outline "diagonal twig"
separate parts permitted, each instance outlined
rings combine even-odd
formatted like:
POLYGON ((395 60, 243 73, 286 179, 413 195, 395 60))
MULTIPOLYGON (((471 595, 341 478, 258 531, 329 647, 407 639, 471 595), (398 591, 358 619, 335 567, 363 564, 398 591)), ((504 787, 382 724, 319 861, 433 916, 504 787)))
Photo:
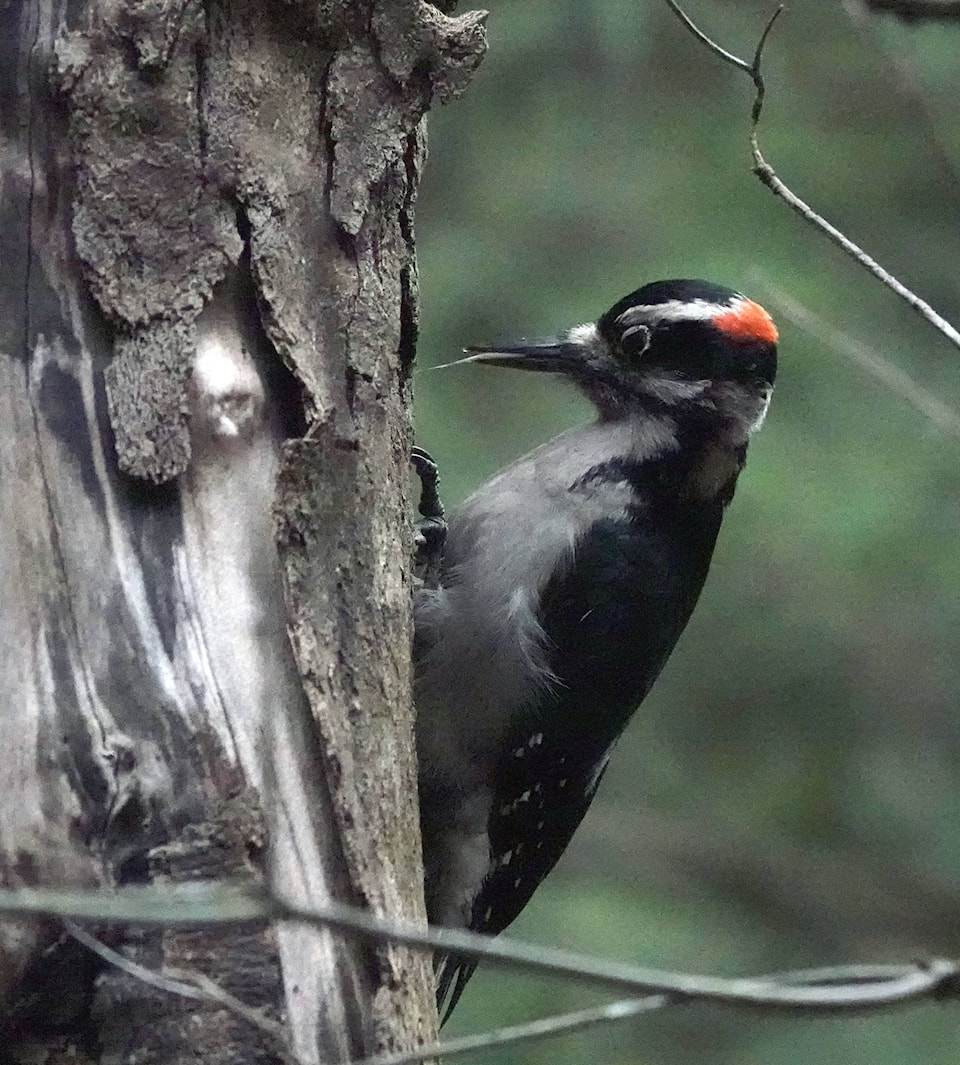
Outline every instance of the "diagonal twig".
POLYGON ((273 1042, 278 1053, 288 1065, 307 1065, 304 1061, 290 1049, 284 1027, 258 1009, 249 1006, 228 992, 205 974, 175 968, 160 972, 135 962, 107 945, 71 920, 64 920, 64 926, 70 935, 88 949, 110 964, 138 980, 156 988, 182 997, 215 1002, 263 1033, 273 1042))
MULTIPOLYGON (((444 1059, 481 1052, 501 1046, 549 1038, 604 1024, 617 1023, 672 1004, 672 1000, 665 994, 616 1001, 599 1006, 507 1026, 421 1046, 408 1050, 379 1054, 354 1061, 351 1065, 413 1065, 433 1058, 444 1059)), ((223 1007, 261 1032, 272 1041, 279 1056, 289 1065, 306 1065, 305 1061, 291 1050, 283 1026, 259 1010, 244 1003, 203 973, 167 967, 162 973, 137 963, 104 943, 71 920, 66 920, 63 925, 71 936, 106 962, 140 981, 163 991, 187 998, 211 1001, 223 1007)))
POLYGON ((432 1058, 448 1059, 452 1057, 481 1052, 501 1046, 547 1038, 609 1023, 615 1023, 674 1004, 677 1001, 665 995, 651 995, 640 998, 620 1000, 598 1007, 584 1009, 442 1041, 412 1050, 374 1056, 351 1063, 351 1065, 411 1065, 432 1058))
POLYGON ((758 132, 765 92, 761 69, 763 50, 774 23, 783 9, 777 8, 765 26, 752 62, 748 62, 725 50, 698 28, 675 0, 664 0, 682 23, 706 47, 724 61, 743 71, 752 79, 756 92, 752 112, 750 143, 754 172, 760 181, 792 209, 826 236, 856 262, 871 273, 901 298, 954 345, 960 349, 960 332, 925 301, 896 278, 838 229, 830 223, 785 185, 763 156, 759 145, 758 132))

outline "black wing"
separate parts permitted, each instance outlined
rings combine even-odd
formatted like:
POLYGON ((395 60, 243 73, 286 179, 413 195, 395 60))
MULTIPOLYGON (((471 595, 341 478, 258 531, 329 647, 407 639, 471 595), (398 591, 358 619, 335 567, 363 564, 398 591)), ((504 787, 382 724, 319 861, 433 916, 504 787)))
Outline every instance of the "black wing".
MULTIPOLYGON (((606 752, 599 761, 554 753, 551 758, 547 738, 535 733, 528 737, 524 757, 517 757, 517 764, 504 771, 504 781, 498 792, 498 806, 492 810, 490 823, 491 869, 475 902, 470 927, 473 931, 496 935, 516 918, 547 874, 557 862, 585 814, 607 765, 606 752)), ((449 994, 444 1020, 448 1018, 478 963, 449 954, 439 960, 437 1000, 441 1007, 449 994)))
MULTIPOLYGON (((623 518, 598 521, 579 544, 570 567, 551 581, 542 598, 541 621, 547 640, 549 664, 557 680, 551 695, 516 735, 503 763, 490 821, 491 870, 474 904, 470 929, 497 935, 514 920, 562 854, 591 803, 616 740, 658 676, 692 612, 706 576, 723 513, 722 501, 641 509, 623 518)), ((448 1017, 477 963, 452 957, 442 960, 439 981, 440 1002, 449 994, 448 1017)))

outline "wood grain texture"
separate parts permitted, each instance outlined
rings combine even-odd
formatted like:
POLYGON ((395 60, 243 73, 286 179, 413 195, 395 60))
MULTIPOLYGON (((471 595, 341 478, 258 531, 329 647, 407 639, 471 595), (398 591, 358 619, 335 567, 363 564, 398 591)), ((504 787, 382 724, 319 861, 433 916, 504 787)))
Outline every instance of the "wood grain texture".
MULTIPOLYGON (((409 522, 406 496, 410 375, 417 319, 412 207, 424 155, 423 116, 432 99, 462 90, 483 52, 482 17, 449 18, 423 2, 290 4, 38 0, 8 5, 0 17, 0 237, 4 267, 0 274, 0 706, 0 874, 4 884, 89 885, 220 877, 265 878, 295 902, 358 901, 391 915, 423 920, 410 691, 409 522)), ((406 949, 369 946, 298 928, 155 934, 113 927, 95 931, 143 964, 201 969, 246 1002, 286 1020, 293 1048, 307 1061, 341 1060, 434 1038, 430 962, 406 949)), ((0 997, 3 1050, 13 1062, 66 1053, 83 1060, 275 1062, 277 1049, 232 1014, 168 997, 117 971, 105 973, 56 926, 28 921, 0 925, 0 997)))

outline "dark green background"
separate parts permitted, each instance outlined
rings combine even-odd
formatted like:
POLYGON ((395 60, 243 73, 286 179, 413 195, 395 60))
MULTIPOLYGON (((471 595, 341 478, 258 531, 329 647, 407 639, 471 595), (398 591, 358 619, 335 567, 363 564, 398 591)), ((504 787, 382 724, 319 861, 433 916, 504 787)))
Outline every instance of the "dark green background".
MULTIPOLYGON (((453 504, 501 464, 590 414, 558 381, 486 368, 425 369, 456 357, 462 345, 509 335, 539 335, 591 319, 641 283, 663 277, 702 277, 741 289, 767 306, 781 327, 781 370, 773 407, 729 512, 702 603, 666 670, 622 741, 596 802, 568 852, 512 931, 519 937, 662 967, 731 975, 822 964, 960 954, 960 685, 957 650, 960 643, 960 416, 940 427, 840 351, 791 322, 778 290, 905 371, 947 405, 960 408, 960 352, 765 190, 750 173, 747 139, 752 90, 746 78, 706 53, 655 0, 494 0, 489 23, 490 53, 467 96, 431 116, 429 161, 418 217, 423 316, 417 396, 417 437, 441 462, 445 499, 453 504)), ((760 137, 767 157, 787 183, 953 321, 960 323, 960 25, 912 26, 854 14, 854 4, 805 0, 786 11, 767 46, 768 101, 760 137)), ((960 1062, 960 1007, 954 1003, 842 1020, 773 1017, 690 1006, 574 1037, 486 1054, 484 1062, 887 1065, 960 1062)), ((601 1001, 595 990, 481 971, 446 1032, 453 1034, 601 1001)), ((729 49, 750 55, 771 8, 767 3, 690 0, 689 11, 729 49)))

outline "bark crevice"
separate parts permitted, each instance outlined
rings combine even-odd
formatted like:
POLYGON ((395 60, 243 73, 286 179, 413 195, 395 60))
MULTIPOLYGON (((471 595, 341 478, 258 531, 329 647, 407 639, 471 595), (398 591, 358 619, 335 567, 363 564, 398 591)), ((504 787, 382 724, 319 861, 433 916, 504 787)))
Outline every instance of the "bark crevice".
MULTIPOLYGON (((418 321, 412 209, 423 156, 422 117, 431 100, 459 91, 483 53, 482 23, 475 15, 449 20, 418 0, 359 5, 257 4, 254 0, 20 1, 2 16, 17 62, 0 67, 0 90, 16 107, 0 128, 11 269, 0 273, 0 523, 11 550, 0 554, 0 688, 5 712, 0 723, 0 874, 4 885, 82 886, 232 877, 270 882, 294 902, 355 901, 397 918, 424 920, 411 706, 407 387, 418 321)), ((401 947, 375 947, 296 926, 164 933, 106 926, 90 930, 144 966, 198 968, 244 1001, 287 1023, 292 1048, 307 1061, 339 1060, 431 1040, 435 1021, 429 959, 401 947)), ((277 1051, 225 1010, 182 1002, 90 957, 52 921, 0 924, 0 1035, 10 1062, 75 1052, 92 1060, 273 1062, 277 1051), (65 1015, 25 1006, 48 999, 71 958, 76 995, 65 1015)))

